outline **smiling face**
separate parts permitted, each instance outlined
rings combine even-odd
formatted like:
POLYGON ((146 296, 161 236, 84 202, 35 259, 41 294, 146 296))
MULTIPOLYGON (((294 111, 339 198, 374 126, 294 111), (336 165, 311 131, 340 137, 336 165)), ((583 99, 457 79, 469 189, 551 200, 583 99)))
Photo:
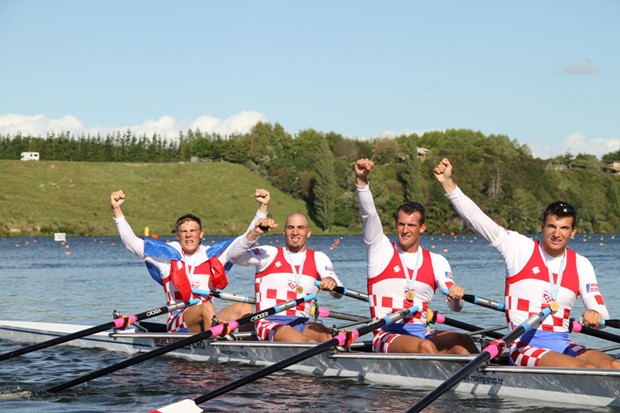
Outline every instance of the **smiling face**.
POLYGON ((311 230, 307 219, 303 214, 295 213, 290 215, 287 219, 283 234, 285 238, 286 248, 292 252, 303 252, 306 248, 307 240, 311 235, 311 230))
POLYGON ((192 255, 198 250, 202 238, 204 234, 199 223, 193 220, 186 220, 177 226, 176 236, 180 243, 183 251, 186 255, 192 255))
POLYGON ((560 217, 549 213, 546 217, 541 227, 541 231, 543 236, 542 244, 546 253, 552 256, 559 256, 563 254, 569 241, 576 234, 576 229, 573 225, 573 217, 570 216, 560 217))
POLYGON ((413 213, 409 214, 401 210, 398 214, 396 221, 396 229, 398 236, 398 241, 400 249, 404 252, 416 252, 418 248, 420 234, 424 232, 426 225, 425 223, 419 224, 422 216, 419 211, 414 211, 413 213))

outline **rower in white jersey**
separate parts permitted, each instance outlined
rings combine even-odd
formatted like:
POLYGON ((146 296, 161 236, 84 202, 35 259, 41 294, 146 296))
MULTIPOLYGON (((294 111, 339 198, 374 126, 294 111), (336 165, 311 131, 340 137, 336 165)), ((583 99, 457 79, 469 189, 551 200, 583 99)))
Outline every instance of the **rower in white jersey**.
MULTIPOLYGON (((256 267, 255 286, 257 312, 309 294, 316 294, 319 290, 327 290, 338 299, 340 295, 332 291, 337 286, 343 286, 334 271, 331 261, 326 254, 307 248, 307 242, 312 233, 307 217, 300 213, 293 213, 287 217, 284 232, 285 246, 277 248, 272 246, 253 246, 260 236, 278 226, 273 219, 259 219, 248 233, 234 241, 228 252, 227 259, 234 264, 256 267), (319 280, 320 286, 314 285, 319 280)), ((258 339, 265 341, 321 342, 332 339, 331 331, 322 324, 309 321, 311 303, 304 303, 283 313, 259 320, 255 324, 258 339)), ((264 201, 268 204, 269 196, 264 201)))
MULTIPOLYGON (((152 277, 163 287, 168 305, 172 305, 198 297, 202 303, 169 313, 167 324, 168 332, 187 332, 196 333, 210 328, 214 322, 234 320, 252 312, 252 307, 245 303, 235 303, 222 308, 218 313, 210 297, 195 296, 191 289, 216 290, 224 289, 228 283, 225 266, 230 267, 225 260, 226 249, 233 240, 210 246, 203 245, 201 241, 204 236, 200 218, 192 214, 186 214, 177 219, 175 226, 175 233, 177 240, 169 243, 146 237, 144 239, 137 237, 123 214, 121 207, 125 201, 126 197, 123 190, 111 193, 111 206, 115 222, 122 241, 127 249, 144 261, 152 277)), ((253 221, 266 217, 267 207, 262 201, 263 193, 258 189, 255 194, 259 207, 253 221)), ((240 329, 247 329, 247 325, 240 329)), ((254 227, 252 222, 249 228, 254 227)))
POLYGON ((620 368, 620 362, 605 353, 573 343, 568 336, 571 311, 579 295, 586 310, 582 316, 583 324, 589 327, 600 326, 602 320, 608 318, 608 312, 598 285, 593 267, 588 259, 567 248, 567 244, 576 232, 577 218, 576 211, 570 204, 558 201, 549 205, 543 214, 541 226, 542 240, 536 241, 514 231, 506 230, 491 219, 468 197, 461 190, 452 179, 452 163, 446 157, 434 168, 434 174, 458 214, 471 228, 485 238, 503 257, 506 268, 505 302, 508 320, 513 328, 546 306, 552 309, 551 315, 518 339, 510 346, 510 359, 513 364, 526 366, 609 368, 620 368))
POLYGON ((428 332, 426 323, 430 303, 436 289, 449 289, 448 304, 453 311, 460 311, 463 306, 464 289, 454 283, 450 266, 447 260, 441 255, 429 252, 420 246, 420 235, 426 228, 424 207, 416 202, 406 202, 398 208, 395 223, 398 236, 398 243, 392 243, 385 234, 369 188, 368 176, 375 163, 367 159, 360 159, 355 163, 356 187, 362 216, 363 236, 368 255, 368 293, 372 318, 380 318, 388 314, 416 305, 420 308, 419 312, 403 321, 391 324, 375 332, 373 342, 373 352, 424 353, 441 353, 462 354, 477 353, 478 349, 468 335, 452 331, 428 332))

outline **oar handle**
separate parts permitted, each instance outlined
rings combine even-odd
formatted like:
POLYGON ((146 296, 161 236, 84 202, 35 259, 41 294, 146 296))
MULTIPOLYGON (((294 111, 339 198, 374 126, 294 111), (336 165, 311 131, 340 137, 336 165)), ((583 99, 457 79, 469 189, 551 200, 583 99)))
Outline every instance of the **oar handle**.
MULTIPOLYGON (((620 328, 620 320, 618 319, 606 319, 608 320, 603 319, 600 324, 602 327, 606 326, 616 328, 620 328)), ((584 323, 584 319, 582 316, 579 323, 582 324, 584 323)))
POLYGON ((620 343, 620 336, 618 335, 594 328, 588 327, 574 321, 574 319, 570 319, 570 326, 569 331, 573 332, 577 332, 599 338, 605 339, 613 342, 620 343))
POLYGON ((104 375, 138 363, 169 352, 189 345, 199 341, 227 334, 231 331, 235 330, 238 326, 260 320, 274 314, 287 310, 305 302, 313 300, 317 296, 314 294, 309 294, 304 297, 288 301, 283 304, 266 309, 262 311, 247 315, 235 320, 220 324, 210 329, 156 349, 150 351, 97 371, 93 372, 81 377, 51 388, 46 391, 53 393, 59 392, 104 375))
POLYGON ((213 291, 201 289, 192 289, 193 294, 202 296, 206 297, 211 296, 222 299, 231 301, 242 302, 251 304, 255 304, 257 302, 254 298, 247 296, 217 291, 213 291))
MULTIPOLYGON (((333 291, 342 295, 343 295, 363 301, 368 301, 368 295, 363 293, 340 286, 336 286, 333 290, 333 291)), ((314 284, 318 287, 320 285, 320 281, 316 280, 314 284)))
MULTIPOLYGON (((464 294, 463 299, 464 301, 484 307, 493 309, 497 311, 505 311, 505 304, 482 297, 479 297, 475 295, 469 294, 464 294)), ((447 296, 449 295, 449 289, 443 289, 442 293, 447 296)))

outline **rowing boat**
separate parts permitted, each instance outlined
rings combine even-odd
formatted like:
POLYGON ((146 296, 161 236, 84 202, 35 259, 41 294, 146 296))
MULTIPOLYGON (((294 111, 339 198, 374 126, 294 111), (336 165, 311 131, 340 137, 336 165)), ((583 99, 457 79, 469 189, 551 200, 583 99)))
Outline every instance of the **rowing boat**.
MULTIPOLYGON (((525 398, 544 402, 593 406, 609 406, 620 407, 620 370, 528 367, 515 367, 496 362, 482 365, 452 390, 458 393, 504 397, 525 398)), ((361 379, 373 383, 419 389, 434 389, 476 356, 403 354, 380 354, 369 352, 369 341, 359 341, 347 349, 339 348, 316 356, 289 367, 288 370, 303 374, 361 379)), ((297 354, 313 346, 305 343, 258 342, 241 333, 224 339, 204 340, 174 351, 168 355, 192 360, 222 363, 229 362, 260 366, 270 365, 297 354)), ((146 330, 156 323, 141 323, 124 331, 102 332, 62 344, 68 346, 100 349, 129 354, 152 350, 186 337, 191 334, 173 334, 146 330)), ((83 325, 18 321, 0 321, 0 340, 28 344, 40 342, 88 328, 83 325)))

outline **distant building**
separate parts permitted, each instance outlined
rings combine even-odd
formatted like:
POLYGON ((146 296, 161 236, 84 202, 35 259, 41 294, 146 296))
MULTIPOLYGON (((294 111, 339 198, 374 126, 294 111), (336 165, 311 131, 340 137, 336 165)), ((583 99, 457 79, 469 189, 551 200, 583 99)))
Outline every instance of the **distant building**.
POLYGON ((38 161, 39 159, 39 153, 37 152, 23 152, 22 151, 20 160, 25 161, 38 161))
POLYGON ((612 163, 607 165, 602 168, 603 172, 610 174, 620 174, 620 161, 613 161, 612 163))
POLYGON ((421 147, 418 147, 417 150, 417 155, 420 160, 424 160, 426 157, 429 151, 429 149, 421 147))
POLYGON ((567 170, 568 168, 566 165, 562 164, 547 164, 545 168, 547 170, 554 170, 558 171, 563 170, 567 170))

